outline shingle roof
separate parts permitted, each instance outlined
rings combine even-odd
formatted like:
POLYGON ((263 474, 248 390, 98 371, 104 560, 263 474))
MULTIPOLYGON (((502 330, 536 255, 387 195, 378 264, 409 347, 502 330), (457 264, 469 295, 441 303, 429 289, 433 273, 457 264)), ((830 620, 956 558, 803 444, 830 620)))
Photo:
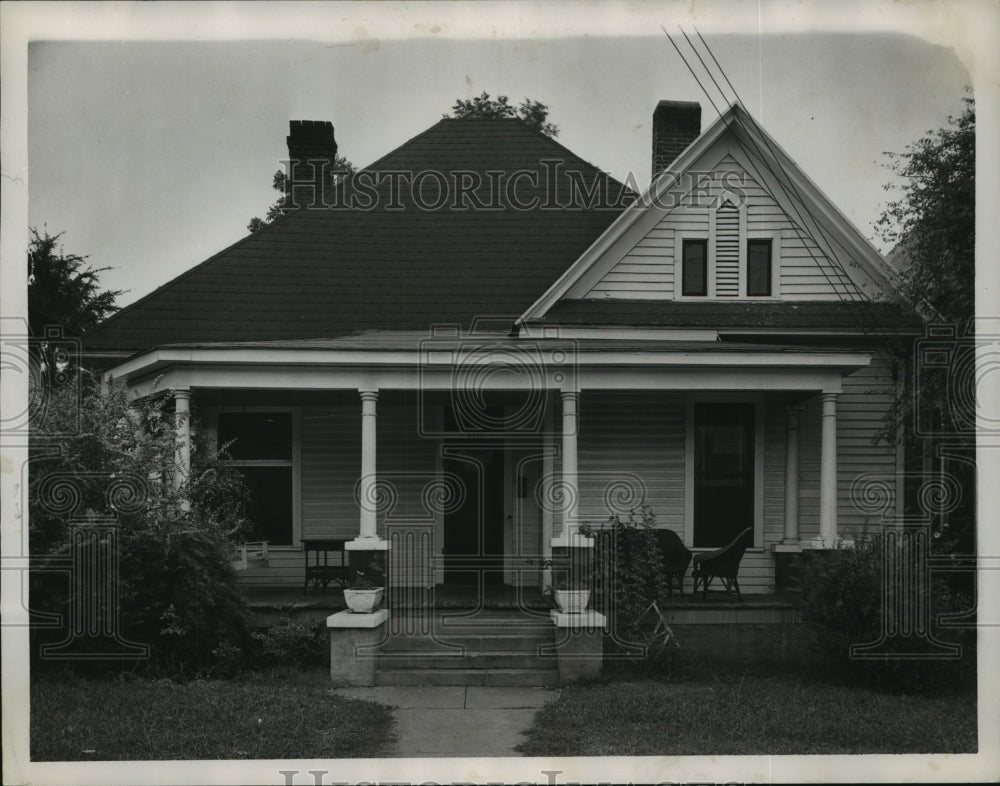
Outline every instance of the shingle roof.
POLYGON ((298 209, 222 251, 108 319, 84 338, 87 351, 135 351, 166 343, 278 340, 340 336, 361 330, 425 330, 434 323, 468 323, 479 315, 508 315, 512 320, 556 280, 621 211, 618 201, 625 188, 553 140, 515 120, 484 121, 444 119, 367 168, 367 181, 357 174, 327 199, 335 209, 298 209), (452 197, 434 210, 416 206, 413 190, 405 182, 393 201, 389 178, 373 189, 371 172, 435 172, 422 178, 424 200, 436 201, 442 181, 452 197), (499 209, 469 209, 455 187, 462 184, 460 172, 476 173, 484 185, 474 192, 481 202, 499 209), (573 179, 587 191, 597 182, 605 182, 607 197, 599 208, 570 197, 573 179), (377 203, 369 209, 343 209, 353 199, 377 203), (508 186, 515 172, 524 173, 508 186))
POLYGON ((917 316, 895 304, 886 302, 822 301, 778 302, 668 301, 608 299, 564 299, 552 307, 539 323, 561 325, 604 325, 658 327, 763 328, 785 327, 790 328, 843 329, 877 331, 920 330, 921 322, 917 316))

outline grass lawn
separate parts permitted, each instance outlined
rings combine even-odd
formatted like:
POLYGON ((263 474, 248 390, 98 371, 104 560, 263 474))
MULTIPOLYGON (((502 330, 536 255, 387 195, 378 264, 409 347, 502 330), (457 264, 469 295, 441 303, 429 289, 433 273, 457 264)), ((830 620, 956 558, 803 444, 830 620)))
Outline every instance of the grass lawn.
POLYGON ((943 697, 896 695, 849 687, 793 676, 734 675, 713 679, 665 681, 632 677, 632 681, 601 682, 564 688, 559 699, 541 710, 519 751, 528 756, 830 754, 893 753, 969 753, 977 751, 975 692, 943 697))
POLYGON ((378 757, 391 738, 392 714, 387 707, 331 695, 327 671, 289 671, 240 680, 195 681, 180 685, 167 680, 123 679, 88 680, 80 678, 36 680, 31 689, 31 758, 36 761, 300 758, 378 757))

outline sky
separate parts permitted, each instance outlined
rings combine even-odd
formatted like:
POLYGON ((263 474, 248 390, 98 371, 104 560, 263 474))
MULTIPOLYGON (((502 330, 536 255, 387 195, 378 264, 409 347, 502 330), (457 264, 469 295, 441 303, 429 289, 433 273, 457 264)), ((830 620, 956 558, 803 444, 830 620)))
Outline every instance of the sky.
POLYGON ((263 214, 275 197, 270 180, 284 154, 289 119, 332 120, 341 153, 358 165, 366 165, 435 123, 456 100, 486 92, 543 101, 560 130, 559 142, 620 180, 631 171, 642 186, 649 180, 652 111, 659 99, 700 101, 706 128, 726 102, 710 84, 707 96, 671 44, 661 24, 687 52, 679 23, 693 37, 695 21, 745 106, 860 229, 885 252, 873 229, 887 196, 884 151, 897 151, 960 111, 969 75, 953 48, 912 35, 866 30, 831 32, 806 23, 789 32, 787 18, 749 4, 746 18, 692 20, 657 10, 665 5, 612 4, 629 24, 619 32, 598 19, 573 25, 508 23, 503 32, 462 21, 456 11, 441 13, 439 25, 418 20, 410 27, 383 15, 317 17, 303 12, 297 37, 262 40, 250 25, 243 40, 211 13, 189 15, 205 25, 189 38, 223 36, 231 40, 130 40, 128 25, 114 40, 32 40, 27 57, 29 225, 62 235, 65 250, 88 255, 92 266, 113 268, 100 276, 106 288, 128 290, 118 301, 126 305, 243 237, 249 217, 263 214))

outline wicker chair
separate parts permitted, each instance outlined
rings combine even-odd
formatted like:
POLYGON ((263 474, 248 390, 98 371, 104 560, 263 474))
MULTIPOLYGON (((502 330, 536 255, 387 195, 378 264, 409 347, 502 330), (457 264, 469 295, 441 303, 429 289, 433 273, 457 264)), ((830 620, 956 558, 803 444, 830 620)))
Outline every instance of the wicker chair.
POLYGON ((683 583, 687 569, 692 559, 692 552, 685 547, 681 539, 674 531, 667 529, 658 529, 654 531, 661 554, 663 563, 663 569, 667 579, 668 591, 672 595, 673 579, 676 578, 681 597, 683 595, 683 583))
POLYGON ((700 582, 703 589, 703 598, 707 596, 708 587, 713 578, 718 577, 722 582, 728 595, 735 589, 737 597, 742 601, 737 575, 744 552, 752 543, 752 528, 748 527, 741 532, 732 542, 723 548, 710 552, 694 554, 692 575, 694 580, 694 593, 696 594, 700 582))

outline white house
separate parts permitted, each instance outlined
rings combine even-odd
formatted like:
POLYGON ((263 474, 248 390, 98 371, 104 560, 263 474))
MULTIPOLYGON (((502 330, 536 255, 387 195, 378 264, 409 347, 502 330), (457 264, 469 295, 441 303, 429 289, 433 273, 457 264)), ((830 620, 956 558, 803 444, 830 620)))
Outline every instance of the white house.
MULTIPOLYGON (((357 174, 328 189, 301 162, 293 173, 298 207, 119 312, 85 338, 87 353, 138 394, 168 389, 193 423, 235 443, 234 453, 256 492, 255 515, 259 538, 269 541, 267 562, 242 572, 248 584, 302 584, 302 539, 345 539, 349 549, 391 552, 390 583, 419 589, 468 582, 536 588, 549 580, 544 561, 559 546, 588 546, 574 531, 643 502, 693 550, 718 548, 748 525, 754 536, 739 573, 744 593, 769 593, 775 586, 776 553, 827 547, 876 518, 853 489, 871 480, 892 494, 903 465, 898 445, 875 441, 895 385, 882 358, 886 342, 920 332, 919 319, 894 303, 894 274, 874 248, 751 116, 735 105, 702 132, 698 104, 663 101, 654 110, 654 182, 637 196, 556 142, 515 120, 442 120, 357 174)), ((330 123, 292 122, 290 160, 332 160, 337 148, 330 123)))

